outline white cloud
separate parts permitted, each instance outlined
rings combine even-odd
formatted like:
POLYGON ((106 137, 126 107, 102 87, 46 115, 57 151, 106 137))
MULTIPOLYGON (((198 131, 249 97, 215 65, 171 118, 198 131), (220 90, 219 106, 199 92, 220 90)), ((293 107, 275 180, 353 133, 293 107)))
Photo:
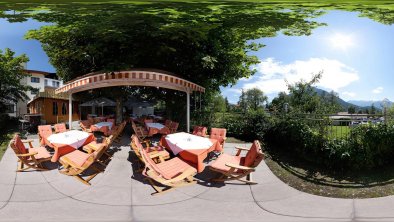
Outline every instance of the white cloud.
POLYGON ((378 87, 374 89, 373 88, 372 93, 377 94, 379 94, 383 92, 383 87, 378 87))
POLYGON ((342 92, 341 94, 346 97, 350 97, 353 98, 357 95, 356 94, 355 92, 351 92, 345 91, 346 92, 342 92))
POLYGON ((302 61, 298 60, 288 64, 283 64, 279 61, 277 61, 273 58, 268 58, 260 62, 256 68, 258 72, 255 76, 258 78, 253 82, 245 83, 243 86, 244 89, 248 89, 256 87, 262 90, 267 94, 272 93, 276 93, 282 91, 287 91, 287 87, 285 81, 286 79, 290 84, 302 80, 310 80, 312 76, 323 70, 321 81, 315 85, 331 90, 338 91, 338 89, 342 88, 359 79, 358 72, 354 69, 336 60, 332 60, 324 58, 311 58, 308 60, 302 61))
POLYGON ((242 90, 243 89, 235 88, 228 88, 223 91, 226 91, 226 93, 237 94, 241 94, 242 90))

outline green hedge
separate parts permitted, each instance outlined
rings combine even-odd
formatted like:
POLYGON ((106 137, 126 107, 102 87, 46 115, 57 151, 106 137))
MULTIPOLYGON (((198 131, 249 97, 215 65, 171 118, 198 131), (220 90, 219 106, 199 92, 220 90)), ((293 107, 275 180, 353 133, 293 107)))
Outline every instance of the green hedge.
POLYGON ((361 125, 351 129, 349 137, 337 139, 331 139, 317 130, 310 127, 302 121, 298 120, 290 120, 288 119, 279 121, 272 127, 267 132, 264 137, 264 141, 266 142, 268 147, 274 151, 284 151, 297 157, 331 169, 348 170, 359 170, 375 168, 382 166, 391 162, 394 155, 394 125, 361 125))

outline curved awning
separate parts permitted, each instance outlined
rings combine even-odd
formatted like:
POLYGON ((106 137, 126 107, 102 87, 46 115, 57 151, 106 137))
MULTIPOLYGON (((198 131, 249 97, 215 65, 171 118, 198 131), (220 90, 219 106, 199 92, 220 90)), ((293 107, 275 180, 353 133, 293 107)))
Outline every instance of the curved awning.
POLYGON ((55 93, 60 93, 64 92, 73 93, 99 88, 107 87, 120 86, 139 86, 158 87, 176 90, 190 93, 194 91, 205 92, 205 88, 184 79, 171 75, 167 73, 163 73, 158 71, 145 71, 134 70, 130 71, 124 71, 105 73, 98 73, 86 75, 68 82, 61 87, 56 89, 55 93))

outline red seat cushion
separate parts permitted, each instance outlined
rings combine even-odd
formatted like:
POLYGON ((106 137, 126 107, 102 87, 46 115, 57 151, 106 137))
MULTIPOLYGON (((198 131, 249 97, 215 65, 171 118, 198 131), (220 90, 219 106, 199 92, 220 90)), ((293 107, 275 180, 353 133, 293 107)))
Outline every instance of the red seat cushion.
POLYGON ((195 173, 197 173, 197 170, 189 164, 181 159, 177 157, 174 158, 155 165, 160 171, 160 172, 165 179, 171 179, 181 174, 188 169, 191 168, 195 170, 195 173))
POLYGON ((37 152, 36 156, 35 154, 34 157, 37 159, 41 159, 50 158, 51 156, 49 152, 47 151, 45 147, 37 147, 35 148, 29 148, 29 153, 32 153, 37 152))
POLYGON ((244 157, 237 156, 233 156, 225 153, 222 153, 210 166, 218 170, 225 171, 229 171, 231 167, 227 167, 225 164, 229 163, 233 164, 240 165, 242 166, 244 162, 244 157))
POLYGON ((91 155, 80 151, 78 150, 76 150, 72 152, 65 155, 66 156, 60 157, 62 158, 66 157, 67 158, 76 164, 76 165, 81 166, 82 166, 91 155))

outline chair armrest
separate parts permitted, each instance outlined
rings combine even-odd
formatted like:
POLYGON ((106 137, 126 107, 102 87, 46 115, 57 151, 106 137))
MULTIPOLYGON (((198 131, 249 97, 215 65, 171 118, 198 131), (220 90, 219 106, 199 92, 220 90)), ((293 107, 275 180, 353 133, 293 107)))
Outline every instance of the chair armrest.
POLYGON ((194 176, 196 174, 196 170, 193 168, 191 167, 187 169, 177 176, 169 180, 165 180, 166 185, 167 184, 174 183, 181 181, 190 176, 194 176))
POLYGON ((23 143, 30 143, 34 141, 31 139, 27 140, 22 140, 23 143))
POLYGON ((18 154, 16 154, 16 156, 21 157, 26 157, 33 156, 37 154, 38 154, 38 152, 34 152, 34 153, 18 154))
POLYGON ((235 164, 229 163, 224 164, 228 167, 242 170, 248 170, 255 171, 255 168, 248 167, 235 164))
POLYGON ((235 149, 242 150, 249 151, 249 148, 243 147, 237 147, 236 145, 235 149))
POLYGON ((151 159, 160 157, 161 156, 162 156, 160 152, 158 152, 154 151, 154 153, 148 153, 148 154, 151 159))

